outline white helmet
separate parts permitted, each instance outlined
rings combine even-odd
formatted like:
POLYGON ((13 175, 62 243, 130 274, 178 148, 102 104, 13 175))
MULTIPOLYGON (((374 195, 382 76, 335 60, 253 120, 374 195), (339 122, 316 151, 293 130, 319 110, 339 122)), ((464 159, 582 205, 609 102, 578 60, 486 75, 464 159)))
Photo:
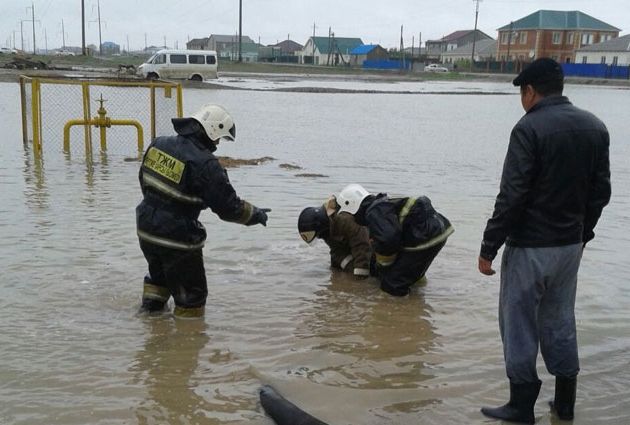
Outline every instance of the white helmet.
POLYGON ((341 191, 337 197, 337 202, 340 207, 340 212, 347 212, 354 215, 359 209, 362 201, 368 196, 369 196, 369 192, 359 184, 350 184, 341 191))
POLYGON ((236 130, 234 122, 229 113, 221 106, 214 104, 207 104, 197 111, 191 117, 200 123, 207 135, 212 141, 216 142, 223 138, 234 141, 236 136, 236 130))

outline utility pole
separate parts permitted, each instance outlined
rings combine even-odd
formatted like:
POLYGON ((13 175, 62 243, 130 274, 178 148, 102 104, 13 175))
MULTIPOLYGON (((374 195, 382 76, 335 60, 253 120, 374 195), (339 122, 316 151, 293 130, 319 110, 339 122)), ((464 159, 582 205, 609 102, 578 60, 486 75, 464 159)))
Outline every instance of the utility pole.
POLYGON ((13 39, 13 43, 12 48, 15 49, 15 35, 16 31, 14 29, 12 32, 13 39))
POLYGON ((401 69, 404 68, 404 52, 403 33, 403 25, 401 25, 400 45, 401 64, 401 69))
POLYGON ((328 67, 330 64, 330 60, 332 48, 331 43, 332 43, 331 36, 331 28, 329 25, 328 42, 328 52, 326 64, 328 67))
POLYGON ((476 35, 478 19, 479 7, 479 3, 483 0, 472 0, 476 3, 475 22, 473 36, 472 51, 471 56, 470 71, 474 70, 473 69, 474 59, 475 53, 476 35))
POLYGON ((413 61, 414 54, 415 38, 415 36, 412 36, 411 53, 411 57, 413 61))
POLYGON ((81 0, 81 12, 82 32, 82 55, 84 56, 86 55, 85 36, 85 0, 81 0))
MULTIPOLYGON (((31 19, 22 19, 24 20, 20 20, 20 24, 21 42, 21 49, 22 51, 26 51, 25 49, 25 45, 23 31, 23 23, 26 22, 31 22, 31 19)), ((38 20, 37 22, 39 22, 38 20)), ((34 33, 33 34, 34 36, 34 33)))
POLYGON ((239 23, 238 48, 238 62, 242 62, 242 0, 239 0, 239 23))
POLYGON ((314 22, 313 26, 313 30, 312 47, 312 64, 315 65, 315 35, 316 25, 314 22))
POLYGON ((510 48, 512 35, 513 21, 511 21, 509 26, 508 43, 507 50, 507 54, 506 58, 507 62, 510 62, 510 48))
POLYGON ((101 26, 100 7, 100 0, 97 0, 97 10, 98 18, 99 38, 99 56, 102 56, 102 45, 101 30, 101 26))
POLYGON ((20 21, 21 43, 21 50, 24 51, 24 44, 23 27, 23 22, 26 20, 22 20, 20 21))
POLYGON ((32 23, 33 43, 33 53, 35 56, 36 52, 36 47, 35 28, 35 21, 34 8, 34 4, 32 1, 32 5, 30 8, 32 12, 32 23))
MULTIPOLYGON (((89 23, 94 22, 98 23, 99 43, 98 53, 100 57, 101 56, 103 55, 102 48, 102 33, 101 31, 102 27, 102 23, 100 15, 100 0, 97 0, 97 20, 91 21, 89 21, 88 25, 89 27, 89 23)), ((92 12, 94 8, 93 6, 92 10, 92 12)))

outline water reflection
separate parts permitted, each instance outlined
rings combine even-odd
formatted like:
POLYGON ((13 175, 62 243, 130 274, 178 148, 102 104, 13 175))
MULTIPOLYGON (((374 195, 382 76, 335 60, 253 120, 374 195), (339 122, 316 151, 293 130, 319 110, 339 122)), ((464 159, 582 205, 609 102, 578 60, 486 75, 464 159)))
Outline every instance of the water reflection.
POLYGON ((46 210, 49 206, 48 202, 49 194, 45 179, 45 170, 43 156, 35 157, 32 153, 25 149, 24 160, 23 174, 25 182, 24 196, 28 206, 34 209, 46 210))
POLYGON ((144 346, 136 355, 136 361, 131 370, 136 378, 147 390, 147 396, 140 405, 136 407, 135 412, 139 424, 143 425, 154 424, 207 423, 204 406, 205 401, 196 391, 197 386, 193 378, 198 367, 200 351, 206 346, 210 339, 207 333, 207 324, 202 320, 174 320, 170 317, 146 318, 147 336, 144 346))
POLYGON ((360 389, 390 389, 419 388, 421 382, 433 377, 428 371, 422 355, 430 352, 435 343, 435 330, 430 318, 432 309, 418 293, 402 298, 395 298, 382 293, 372 279, 358 282, 346 273, 333 271, 330 285, 318 291, 309 311, 303 313, 304 323, 296 332, 296 336, 308 340, 311 350, 321 350, 325 359, 322 365, 291 372, 295 374, 306 374, 311 381, 360 389))

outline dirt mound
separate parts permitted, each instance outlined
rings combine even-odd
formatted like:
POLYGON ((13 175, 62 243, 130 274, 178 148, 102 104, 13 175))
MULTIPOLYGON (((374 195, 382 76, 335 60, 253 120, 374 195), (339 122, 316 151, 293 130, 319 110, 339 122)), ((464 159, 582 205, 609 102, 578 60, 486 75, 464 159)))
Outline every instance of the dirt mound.
POLYGON ((243 159, 227 157, 223 156, 219 156, 218 159, 220 163, 223 167, 229 168, 233 168, 242 166, 253 165, 260 165, 267 162, 275 160, 275 158, 269 157, 265 157, 254 159, 243 159))
POLYGON ((330 176, 314 173, 302 173, 300 174, 296 174, 295 177, 315 178, 326 178, 330 176))
POLYGON ((279 165, 280 168, 290 170, 300 170, 303 168, 299 166, 298 165, 286 163, 283 163, 279 165))

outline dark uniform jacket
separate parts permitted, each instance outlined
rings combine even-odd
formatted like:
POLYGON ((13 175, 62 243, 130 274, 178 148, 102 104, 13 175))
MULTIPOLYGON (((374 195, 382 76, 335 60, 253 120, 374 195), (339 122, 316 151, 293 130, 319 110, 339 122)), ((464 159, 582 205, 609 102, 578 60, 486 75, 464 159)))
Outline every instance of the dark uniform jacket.
POLYGON ((429 198, 424 196, 416 198, 390 198, 385 194, 378 194, 369 206, 365 209, 364 216, 360 220, 366 223, 369 231, 369 235, 376 257, 377 265, 382 266, 388 266, 394 263, 398 254, 404 251, 417 251, 424 250, 444 242, 454 231, 452 226, 448 219, 434 209, 429 198))
POLYGON ((175 249, 193 250, 202 248, 206 237, 206 230, 198 220, 201 210, 209 208, 223 220, 244 224, 249 222, 253 214, 253 206, 238 197, 229 180, 227 173, 212 153, 216 147, 188 128, 180 129, 176 126, 179 136, 157 137, 151 144, 145 153, 139 175, 144 200, 136 207, 137 231, 140 239, 153 244, 175 249))
POLYGON ((594 236, 593 230, 601 214, 603 208, 609 201, 611 194, 609 162, 609 134, 604 124, 592 114, 574 107, 565 96, 551 96, 542 100, 530 109, 516 125, 512 131, 503 170, 499 193, 496 200, 493 216, 488 222, 484 234, 480 256, 492 261, 503 243, 513 246, 526 247, 547 247, 589 242, 594 236))
POLYGON ((330 248, 331 264, 334 267, 339 268, 345 271, 352 272, 356 276, 368 276, 370 272, 370 262, 371 252, 367 229, 355 222, 354 218, 351 214, 343 213, 335 213, 329 217, 330 223, 330 227, 329 234, 323 239, 330 248))

